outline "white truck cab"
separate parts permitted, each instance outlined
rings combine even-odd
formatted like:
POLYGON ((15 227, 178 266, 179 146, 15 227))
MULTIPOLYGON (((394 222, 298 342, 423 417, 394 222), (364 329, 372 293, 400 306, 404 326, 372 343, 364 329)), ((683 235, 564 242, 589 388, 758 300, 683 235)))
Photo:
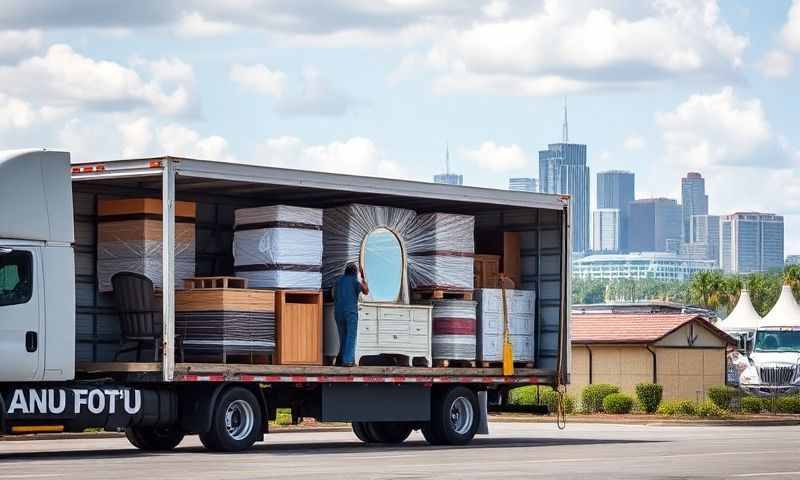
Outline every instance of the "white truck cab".
POLYGON ((5 381, 25 382, 71 380, 75 374, 74 332, 75 316, 72 193, 70 187, 70 158, 68 153, 38 150, 0 151, 0 377, 5 381))

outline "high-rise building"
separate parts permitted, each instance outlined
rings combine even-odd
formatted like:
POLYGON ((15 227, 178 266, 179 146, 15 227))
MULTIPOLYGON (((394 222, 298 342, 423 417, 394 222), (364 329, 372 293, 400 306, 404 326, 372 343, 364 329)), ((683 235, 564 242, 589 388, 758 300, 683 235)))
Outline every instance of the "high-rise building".
POLYGON ((775 214, 752 212, 739 212, 729 215, 722 216, 720 220, 720 264, 725 273, 742 273, 763 272, 784 267, 784 218, 775 214))
POLYGON ((440 184, 459 185, 463 185, 463 175, 452 173, 450 169, 449 146, 446 146, 445 169, 445 173, 439 174, 434 175, 434 182, 440 184))
POLYGON ((651 279, 665 281, 683 281, 689 279, 697 272, 717 270, 717 265, 712 261, 686 258, 665 252, 640 252, 627 254, 599 254, 573 259, 572 278, 613 280, 618 279, 651 279))
POLYGON ((564 112, 563 143, 548 144, 548 149, 539 152, 539 192, 546 193, 568 194, 571 198, 570 204, 572 219, 572 252, 584 252, 589 249, 590 217, 590 170, 586 163, 586 145, 569 143, 568 134, 567 112, 565 104, 564 112))
POLYGON ((785 264, 786 266, 795 265, 800 265, 800 255, 788 255, 785 260, 785 264))
POLYGON ((693 247, 686 247, 696 254, 702 251, 706 253, 704 259, 718 261, 719 259, 720 223, 720 217, 717 215, 693 215, 690 220, 688 244, 693 245, 693 247))
POLYGON ((640 199, 630 203, 630 225, 628 243, 629 249, 633 252, 654 252, 676 251, 676 241, 680 242, 681 234, 681 209, 676 200, 665 198, 653 198, 649 199, 640 199))
POLYGON ((691 222, 692 215, 708 215, 708 197, 705 192, 705 181, 701 174, 696 172, 689 172, 686 177, 681 179, 682 231, 682 238, 684 242, 691 242, 690 236, 691 222))
POLYGON ((630 203, 635 200, 635 178, 634 173, 626 171, 614 170, 599 172, 597 175, 597 209, 618 209, 620 212, 620 242, 619 249, 624 252, 628 250, 627 244, 629 217, 630 216, 629 207, 630 203))
POLYGON ((537 181, 535 178, 523 177, 518 177, 514 178, 509 178, 509 190, 515 191, 536 192, 538 191, 537 185, 537 181))
POLYGON ((593 211, 593 224, 592 247, 593 253, 615 253, 620 250, 621 230, 621 210, 614 208, 601 208, 593 211))

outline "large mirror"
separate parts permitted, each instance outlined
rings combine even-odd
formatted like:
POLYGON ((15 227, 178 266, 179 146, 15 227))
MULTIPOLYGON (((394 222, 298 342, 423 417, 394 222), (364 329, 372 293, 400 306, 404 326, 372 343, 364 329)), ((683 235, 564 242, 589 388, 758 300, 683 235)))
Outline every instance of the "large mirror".
POLYGON ((368 299, 377 302, 395 302, 399 300, 404 276, 404 263, 402 247, 399 239, 392 231, 386 228, 378 228, 369 233, 362 244, 361 265, 365 278, 368 283, 370 292, 368 299))

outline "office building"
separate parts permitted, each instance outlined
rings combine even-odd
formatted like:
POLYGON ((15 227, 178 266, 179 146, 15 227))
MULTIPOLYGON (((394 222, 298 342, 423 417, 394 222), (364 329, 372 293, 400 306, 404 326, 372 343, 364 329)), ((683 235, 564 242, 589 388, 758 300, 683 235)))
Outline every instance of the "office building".
POLYGON ((566 106, 565 104, 563 134, 563 142, 548 145, 548 149, 539 152, 539 192, 546 193, 568 194, 571 198, 572 232, 572 252, 584 252, 589 249, 590 217, 590 170, 586 163, 586 145, 569 143, 566 106))
POLYGON ((516 191, 535 192, 539 191, 538 190, 537 180, 535 178, 523 177, 518 177, 514 178, 509 178, 509 190, 516 191))
POLYGON ((629 204, 635 200, 635 178, 634 173, 626 171, 614 170, 597 173, 597 195, 596 200, 598 209, 618 209, 620 212, 620 243, 619 250, 623 252, 629 250, 627 245, 629 218, 630 214, 629 209, 629 204))
POLYGON ((434 183, 454 185, 463 185, 463 175, 452 173, 450 169, 449 146, 446 146, 445 165, 445 172, 443 173, 434 175, 434 183))
POLYGON ((621 213, 619 209, 611 208, 603 208, 593 211, 593 222, 592 251, 595 253, 617 253, 620 249, 621 227, 621 213))
POLYGON ((630 203, 630 224, 628 240, 629 249, 633 252, 656 252, 677 251, 681 237, 681 219, 682 211, 676 200, 664 198, 652 198, 636 200, 630 203))
POLYGON ((795 265, 800 265, 800 255, 789 255, 786 257, 785 264, 786 266, 795 265))
POLYGON ((696 172, 689 172, 686 177, 681 179, 682 231, 682 238, 684 242, 691 242, 690 238, 691 220, 694 215, 708 215, 708 197, 705 192, 705 181, 701 174, 696 172))
POLYGON ((688 246, 681 248, 686 248, 698 255, 701 251, 706 253, 705 259, 719 261, 720 217, 717 215, 694 215, 690 218, 689 239, 688 246))
POLYGON ((767 213, 749 212, 740 212, 720 217, 720 264, 725 273, 741 273, 764 272, 776 269, 782 269, 784 265, 784 220, 782 216, 767 213))
POLYGON ((630 254, 592 255, 574 260, 572 273, 574 278, 611 280, 620 279, 651 279, 667 281, 683 281, 688 279, 697 272, 717 269, 715 262, 707 260, 697 260, 686 258, 667 252, 639 252, 630 254))

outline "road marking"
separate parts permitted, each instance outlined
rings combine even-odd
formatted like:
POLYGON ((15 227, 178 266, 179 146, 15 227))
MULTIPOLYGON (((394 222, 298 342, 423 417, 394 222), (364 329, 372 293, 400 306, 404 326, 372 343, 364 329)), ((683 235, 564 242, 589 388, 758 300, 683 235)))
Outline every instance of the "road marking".
POLYGON ((60 473, 56 473, 54 474, 12 474, 4 475, 0 474, 0 479, 18 479, 39 478, 45 478, 62 477, 65 475, 60 473))
POLYGON ((773 472, 753 473, 741 474, 731 475, 734 477, 766 477, 773 476, 796 475, 800 475, 800 471, 792 471, 790 472, 773 472))

